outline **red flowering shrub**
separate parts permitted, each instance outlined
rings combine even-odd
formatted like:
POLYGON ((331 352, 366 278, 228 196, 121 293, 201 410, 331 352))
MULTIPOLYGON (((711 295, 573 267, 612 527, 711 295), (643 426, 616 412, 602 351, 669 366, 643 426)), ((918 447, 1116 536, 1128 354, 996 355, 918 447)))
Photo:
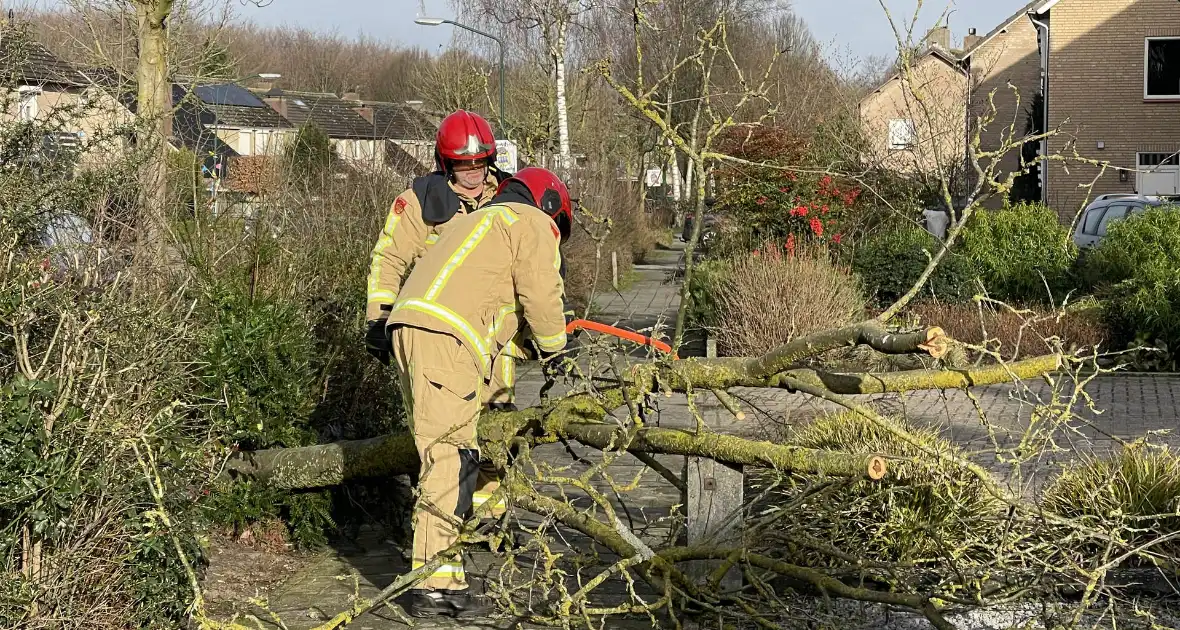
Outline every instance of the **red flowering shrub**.
POLYGON ((726 216, 729 229, 723 237, 721 249, 733 253, 748 251, 763 241, 785 243, 789 237, 801 242, 839 243, 843 236, 845 219, 861 200, 861 189, 853 183, 838 180, 831 176, 800 172, 798 168, 806 163, 811 148, 807 142, 782 129, 773 127, 736 127, 719 144, 719 150, 729 155, 767 166, 724 165, 716 172, 718 187, 716 211, 726 216))
POLYGON ((764 241, 785 242, 788 237, 801 241, 839 243, 843 236, 843 222, 859 201, 862 192, 857 186, 840 183, 829 176, 800 175, 790 171, 765 168, 743 179, 733 178, 720 184, 716 210, 725 215, 732 229, 725 235, 729 243, 728 251, 748 250, 752 244, 764 241))

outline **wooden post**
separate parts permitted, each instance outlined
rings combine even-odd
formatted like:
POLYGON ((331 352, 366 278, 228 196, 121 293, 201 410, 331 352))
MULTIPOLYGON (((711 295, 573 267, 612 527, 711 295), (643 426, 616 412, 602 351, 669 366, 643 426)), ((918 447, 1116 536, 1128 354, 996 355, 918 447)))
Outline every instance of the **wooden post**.
MULTIPOLYGON (((744 493, 742 467, 720 463, 708 458, 687 457, 684 474, 687 495, 684 499, 688 545, 706 544, 722 547, 741 547, 744 525, 743 505, 744 493)), ((706 578, 721 565, 721 561, 694 561, 686 567, 689 576, 694 579, 706 578)), ((732 567, 719 584, 723 592, 740 589, 743 581, 740 571, 732 567)))
POLYGON ((612 275, 612 285, 615 290, 618 290, 619 287, 618 282, 618 264, 617 251, 612 251, 611 255, 612 275))

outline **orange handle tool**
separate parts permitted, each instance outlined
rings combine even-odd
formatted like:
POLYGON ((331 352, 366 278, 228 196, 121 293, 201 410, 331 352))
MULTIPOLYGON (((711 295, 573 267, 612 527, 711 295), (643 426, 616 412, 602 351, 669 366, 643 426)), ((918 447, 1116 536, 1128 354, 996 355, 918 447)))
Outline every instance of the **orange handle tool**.
MULTIPOLYGON (((578 319, 570 322, 566 328, 566 333, 570 334, 579 329, 584 329, 609 335, 644 346, 652 347, 667 354, 671 354, 672 350, 668 344, 648 336, 604 324, 583 319, 578 319)), ((674 354, 673 359, 679 359, 674 354)))

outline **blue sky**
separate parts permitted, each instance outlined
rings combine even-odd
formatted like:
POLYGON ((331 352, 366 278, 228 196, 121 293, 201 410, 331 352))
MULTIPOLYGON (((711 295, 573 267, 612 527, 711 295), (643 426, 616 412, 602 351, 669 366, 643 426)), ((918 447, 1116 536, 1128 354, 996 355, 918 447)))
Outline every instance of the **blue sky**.
MULTIPOLYGON (((424 27, 412 23, 423 5, 430 17, 454 17, 448 0, 271 0, 266 7, 241 6, 237 11, 243 17, 267 24, 291 24, 352 35, 362 32, 375 37, 386 37, 399 42, 438 50, 448 44, 452 26, 424 27)), ((862 59, 871 55, 891 55, 895 48, 894 38, 878 0, 793 0, 793 10, 804 18, 830 58, 838 62, 862 59)), ((956 38, 961 38, 971 26, 984 34, 1025 4, 1024 0, 925 0, 919 25, 926 27, 932 25, 944 11, 950 10, 949 21, 956 38)), ((884 0, 896 19, 905 21, 912 17, 917 0, 884 0)))
MULTIPOLYGON (((247 0, 235 0, 235 11, 241 17, 264 24, 300 26, 347 36, 363 33, 376 38, 386 38, 404 45, 417 45, 436 52, 447 46, 453 26, 426 27, 415 25, 413 19, 422 14, 422 8, 431 17, 453 17, 450 2, 446 0, 267 0, 261 8, 247 0)), ((828 57, 838 64, 852 64, 871 55, 891 56, 895 48, 894 38, 878 0, 793 0, 792 5, 795 12, 805 19, 818 40, 823 44, 828 57)), ((944 11, 951 10, 949 21, 957 40, 972 26, 985 33, 1025 4, 1027 0, 925 0, 919 25, 924 28, 933 24, 944 11)), ((917 0, 884 0, 896 19, 908 19, 912 16, 917 0)), ((13 4, 52 5, 59 0, 19 0, 13 4)))

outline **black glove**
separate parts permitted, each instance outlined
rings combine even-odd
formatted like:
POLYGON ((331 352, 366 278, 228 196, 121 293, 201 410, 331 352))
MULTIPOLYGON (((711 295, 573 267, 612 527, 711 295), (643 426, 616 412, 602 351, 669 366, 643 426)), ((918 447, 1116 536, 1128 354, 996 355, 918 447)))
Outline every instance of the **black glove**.
POLYGON ((550 353, 550 352, 541 351, 541 362, 542 372, 546 380, 552 381, 572 374, 574 369, 574 363, 570 352, 564 351, 550 353))
POLYGON ((390 363, 390 358, 392 346, 386 327, 388 316, 382 318, 368 321, 365 342, 367 352, 387 367, 390 363))

